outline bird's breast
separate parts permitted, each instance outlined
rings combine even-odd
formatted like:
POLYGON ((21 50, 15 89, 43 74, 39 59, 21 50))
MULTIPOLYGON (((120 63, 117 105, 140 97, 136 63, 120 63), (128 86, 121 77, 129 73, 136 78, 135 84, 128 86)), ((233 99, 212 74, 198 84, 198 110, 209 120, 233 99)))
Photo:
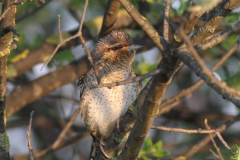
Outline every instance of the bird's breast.
POLYGON ((87 87, 85 90, 80 103, 81 111, 81 113, 90 132, 95 136, 102 136, 106 139, 114 128, 117 120, 123 115, 125 114, 129 106, 133 103, 137 96, 138 90, 138 82, 137 82, 129 84, 120 86, 113 87, 110 89, 105 87, 103 88, 99 88, 91 89, 91 90, 87 87))

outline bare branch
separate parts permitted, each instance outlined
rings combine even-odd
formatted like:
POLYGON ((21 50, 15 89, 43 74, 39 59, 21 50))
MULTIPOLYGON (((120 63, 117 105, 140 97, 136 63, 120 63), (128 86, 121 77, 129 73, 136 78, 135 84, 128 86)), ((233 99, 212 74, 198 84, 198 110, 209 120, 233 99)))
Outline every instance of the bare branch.
POLYGON ((68 65, 61 67, 56 70, 49 73, 48 74, 41 77, 30 82, 30 83, 19 88, 14 91, 6 97, 6 116, 8 117, 12 115, 19 110, 23 108, 27 104, 34 101, 42 96, 47 94, 52 91, 62 86, 75 81, 77 78, 85 73, 90 69, 89 62, 86 56, 81 59, 77 61, 75 61, 68 65), (14 99, 14 101, 11 100, 14 99))
MULTIPOLYGON (((203 77, 199 75, 202 78, 206 81, 211 81, 209 82, 213 85, 209 85, 212 87, 217 91, 215 88, 222 90, 217 92, 222 95, 224 94, 228 94, 230 95, 225 98, 228 98, 230 100, 229 98, 233 96, 239 96, 235 98, 237 98, 240 99, 240 91, 233 88, 228 87, 226 83, 225 82, 221 82, 217 80, 209 69, 205 66, 204 62, 198 54, 194 47, 193 46, 190 40, 183 31, 184 30, 180 29, 179 34, 181 35, 187 46, 188 51, 191 53, 194 58, 192 61, 187 61, 184 60, 184 63, 188 65, 192 70, 198 74, 199 71, 203 74, 201 75, 205 75, 207 76, 203 78, 203 77), (193 65, 198 66, 198 64, 201 68, 201 70, 197 70, 191 66, 196 59, 196 64, 193 65), (190 64, 189 62, 190 62, 192 63, 190 64), (208 78, 209 80, 207 80, 208 78)), ((240 107, 238 104, 231 100, 236 106, 240 107)), ((181 56, 178 56, 182 61, 183 59, 181 56)), ((189 55, 184 55, 187 56, 191 56, 189 55)), ((209 84, 208 82, 207 84, 209 84)))
MULTIPOLYGON (((222 160, 224 160, 222 156, 219 148, 214 140, 213 136, 211 135, 213 134, 209 134, 209 135, 214 146, 218 153, 219 158, 222 160)), ((205 122, 204 120, 206 128, 209 130, 210 130, 210 128, 207 123, 207 119, 205 119, 205 122)))
POLYGON ((84 130, 83 134, 79 134, 72 137, 68 139, 64 140, 61 141, 57 147, 58 148, 52 148, 52 146, 50 146, 43 150, 38 150, 34 151, 34 156, 37 158, 39 158, 47 154, 48 153, 53 152, 59 149, 69 145, 73 144, 86 137, 89 137, 90 136, 89 132, 85 131, 84 130))
POLYGON ((218 130, 216 133, 216 134, 220 140, 229 151, 234 155, 237 154, 233 151, 234 150, 230 148, 230 147, 222 137, 220 133, 219 132, 218 130))
POLYGON ((155 30, 153 26, 149 23, 147 19, 140 14, 134 6, 129 0, 119 0, 126 10, 132 17, 143 29, 154 42, 160 51, 163 52, 164 48, 163 44, 166 43, 161 39, 160 38, 158 32, 155 30))
POLYGON ((164 25, 164 29, 163 36, 166 41, 169 42, 169 25, 167 20, 165 19, 168 18, 169 20, 169 14, 172 2, 170 1, 172 0, 167 0, 165 11, 164 25))
POLYGON ((96 88, 109 87, 113 87, 121 85, 129 84, 130 83, 137 82, 150 77, 158 74, 161 72, 161 69, 156 69, 156 70, 140 76, 134 77, 133 78, 121 81, 112 83, 103 83, 99 85, 95 86, 90 86, 91 89, 96 88))
POLYGON ((88 2, 88 0, 86 0, 86 2, 84 8, 83 15, 81 21, 81 22, 78 33, 77 32, 77 36, 79 36, 81 40, 83 47, 86 52, 88 56, 88 58, 94 70, 97 80, 98 84, 102 83, 101 82, 99 76, 98 70, 96 70, 95 66, 92 59, 90 51, 88 50, 85 44, 85 41, 82 35, 82 29, 86 13, 88 2))
POLYGON ((28 129, 27 136, 28 144, 30 159, 33 160, 34 160, 33 150, 31 140, 31 134, 32 120, 33 115, 34 111, 33 110, 30 114, 30 119, 28 129))
POLYGON ((169 127, 161 126, 152 125, 151 129, 155 129, 171 132, 177 132, 190 134, 194 133, 199 134, 205 134, 216 133, 216 130, 208 130, 210 129, 205 130, 200 128, 195 130, 187 129, 177 128, 173 128, 169 127))
POLYGON ((240 0, 226 0, 224 1, 214 9, 207 21, 208 22, 205 22, 203 26, 199 28, 199 30, 192 36, 191 40, 193 45, 196 45, 200 43, 208 36, 214 32, 216 28, 227 15, 240 4, 240 0))
POLYGON ((58 19, 59 25, 58 24, 59 29, 58 27, 59 31, 59 33, 60 41, 62 44, 63 40, 61 28, 61 15, 58 15, 58 19))
MULTIPOLYGON (((203 84, 205 83, 205 81, 201 79, 200 80, 190 87, 186 89, 174 96, 168 99, 161 104, 160 108, 161 108, 159 112, 158 116, 168 112, 173 108, 177 106, 179 103, 181 99, 186 98, 193 92, 197 89, 203 84)), ((238 46, 238 44, 235 44, 225 55, 219 62, 215 64, 215 66, 210 70, 212 71, 216 71, 231 55, 237 50, 238 46)))
MULTIPOLYGON (((185 155, 186 158, 188 159, 193 156, 193 155, 207 144, 211 140, 210 136, 206 136, 205 138, 198 143, 192 147, 191 148, 185 155)), ((226 122, 218 128, 218 130, 220 133, 224 131, 229 127, 236 122, 240 120, 240 114, 236 116, 232 121, 228 121, 226 122)), ((213 138, 216 137, 216 133, 215 135, 214 133, 213 138)))
POLYGON ((108 0, 107 6, 105 10, 103 21, 101 29, 99 36, 99 38, 101 38, 105 36, 111 32, 115 27, 115 23, 117 18, 119 7, 120 9, 121 2, 120 4, 119 0, 108 0))
POLYGON ((63 130, 55 141, 51 147, 53 150, 57 148, 61 142, 63 138, 74 122, 80 111, 80 108, 78 108, 75 112, 71 119, 67 124, 63 130))
POLYGON ((213 155, 219 159, 219 156, 211 149, 208 151, 212 152, 213 155))
POLYGON ((238 33, 236 32, 240 31, 240 21, 238 21, 238 22, 227 29, 214 36, 208 40, 196 46, 196 48, 200 51, 204 51, 209 49, 218 44, 222 42, 235 33, 238 33))

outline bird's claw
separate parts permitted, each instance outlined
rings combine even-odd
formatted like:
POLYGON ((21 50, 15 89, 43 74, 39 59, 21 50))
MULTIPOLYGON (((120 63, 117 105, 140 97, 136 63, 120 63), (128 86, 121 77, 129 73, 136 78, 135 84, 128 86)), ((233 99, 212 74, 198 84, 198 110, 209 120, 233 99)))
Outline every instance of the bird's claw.
POLYGON ((103 153, 106 158, 111 159, 113 157, 110 156, 104 151, 103 146, 105 146, 107 145, 103 142, 103 138, 101 136, 100 145, 100 149, 102 153, 103 153))
POLYGON ((109 156, 104 150, 102 145, 100 145, 100 149, 102 153, 103 153, 106 158, 110 159, 113 158, 109 156))

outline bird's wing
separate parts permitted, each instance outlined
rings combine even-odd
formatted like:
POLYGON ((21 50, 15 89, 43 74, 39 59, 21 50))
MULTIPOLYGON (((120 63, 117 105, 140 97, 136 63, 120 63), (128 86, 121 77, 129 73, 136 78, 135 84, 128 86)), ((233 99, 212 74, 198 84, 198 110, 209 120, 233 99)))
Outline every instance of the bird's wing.
POLYGON ((87 86, 86 82, 88 81, 88 77, 89 79, 94 72, 93 68, 92 70, 91 68, 89 71, 78 78, 77 86, 81 87, 80 88, 80 101, 82 96, 84 92, 84 90, 85 90, 87 86))

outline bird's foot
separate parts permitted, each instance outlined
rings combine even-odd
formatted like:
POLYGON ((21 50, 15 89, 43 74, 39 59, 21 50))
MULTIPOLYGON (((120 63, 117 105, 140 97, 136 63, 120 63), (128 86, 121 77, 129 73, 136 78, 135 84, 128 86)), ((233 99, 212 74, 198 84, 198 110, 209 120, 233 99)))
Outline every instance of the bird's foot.
POLYGON ((103 153, 106 158, 111 159, 113 157, 111 157, 104 151, 103 146, 107 146, 106 145, 103 141, 103 138, 101 136, 100 145, 100 149, 102 153, 103 153))

